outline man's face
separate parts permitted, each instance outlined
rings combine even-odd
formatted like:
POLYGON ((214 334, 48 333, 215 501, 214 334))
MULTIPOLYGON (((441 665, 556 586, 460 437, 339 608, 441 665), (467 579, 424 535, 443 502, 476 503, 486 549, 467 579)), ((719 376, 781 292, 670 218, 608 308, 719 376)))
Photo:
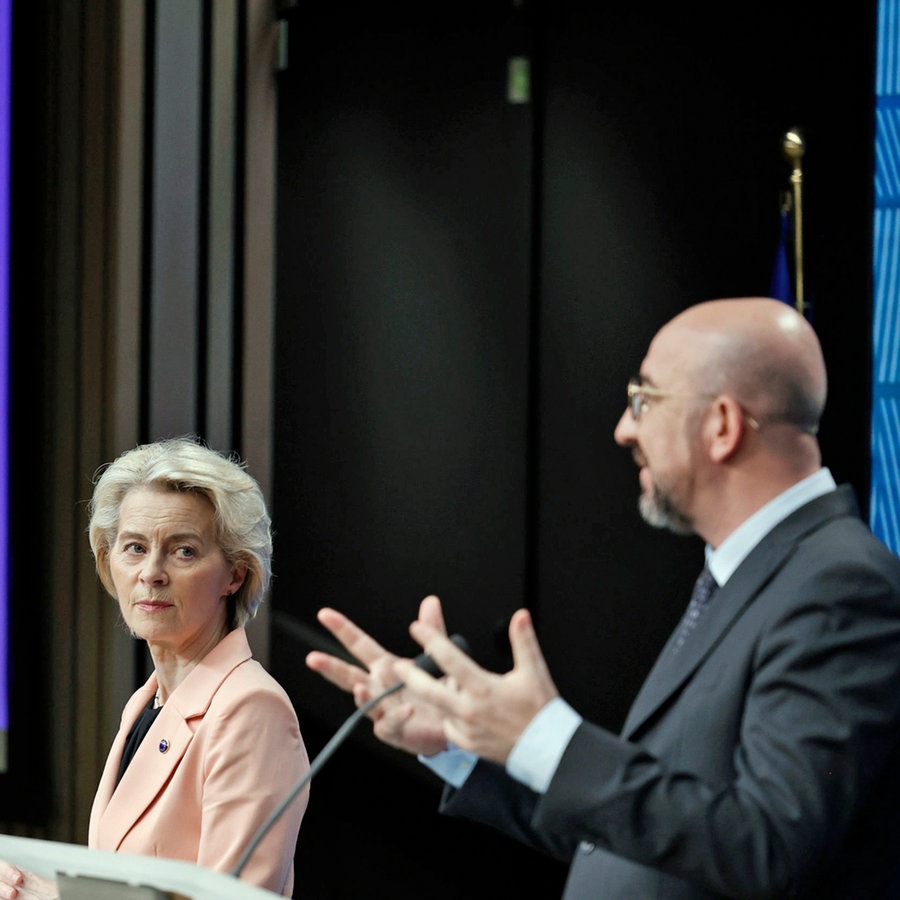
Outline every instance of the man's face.
POLYGON ((680 364, 680 347, 662 331, 652 343, 638 376, 630 388, 629 404, 618 422, 614 435, 617 443, 632 450, 632 455, 639 468, 640 497, 639 509, 643 518, 653 527, 665 527, 676 533, 693 532, 693 504, 700 447, 698 432, 698 404, 703 399, 685 377, 685 366, 680 364))

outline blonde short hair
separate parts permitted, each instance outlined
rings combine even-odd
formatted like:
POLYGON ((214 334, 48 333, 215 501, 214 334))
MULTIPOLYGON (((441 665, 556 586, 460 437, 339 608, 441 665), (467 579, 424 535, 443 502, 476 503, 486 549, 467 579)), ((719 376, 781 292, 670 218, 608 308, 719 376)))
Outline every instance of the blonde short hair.
POLYGON ((112 596, 116 596, 110 573, 110 553, 117 534, 122 499, 134 488, 147 487, 175 492, 194 492, 207 498, 214 508, 216 541, 230 565, 245 565, 247 573, 242 585, 234 595, 230 627, 241 627, 254 617, 270 584, 272 551, 271 520, 259 483, 245 471, 245 463, 235 455, 226 455, 212 449, 194 436, 183 436, 135 446, 96 471, 94 478, 94 491, 88 507, 90 515, 88 533, 98 575, 103 586, 112 596))

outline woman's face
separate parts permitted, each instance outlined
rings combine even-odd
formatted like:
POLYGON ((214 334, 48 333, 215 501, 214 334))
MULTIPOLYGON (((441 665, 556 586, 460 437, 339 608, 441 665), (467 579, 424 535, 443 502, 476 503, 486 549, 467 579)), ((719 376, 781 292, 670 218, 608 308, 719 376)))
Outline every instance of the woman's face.
POLYGON ((245 567, 231 567, 215 540, 214 511, 210 501, 200 494, 168 491, 142 487, 131 490, 125 497, 120 508, 118 532, 110 553, 110 573, 124 620, 134 635, 147 641, 152 647, 183 655, 203 654, 227 632, 227 596, 239 589, 245 574, 245 567))

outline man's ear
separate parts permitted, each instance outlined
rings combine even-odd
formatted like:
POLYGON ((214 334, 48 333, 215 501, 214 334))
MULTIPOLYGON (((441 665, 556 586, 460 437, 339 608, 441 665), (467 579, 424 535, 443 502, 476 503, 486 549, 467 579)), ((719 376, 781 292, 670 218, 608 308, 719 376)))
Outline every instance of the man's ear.
POLYGON ((710 459, 717 463, 726 462, 740 447, 748 427, 743 410, 734 398, 727 395, 720 395, 714 401, 708 414, 705 433, 710 459))

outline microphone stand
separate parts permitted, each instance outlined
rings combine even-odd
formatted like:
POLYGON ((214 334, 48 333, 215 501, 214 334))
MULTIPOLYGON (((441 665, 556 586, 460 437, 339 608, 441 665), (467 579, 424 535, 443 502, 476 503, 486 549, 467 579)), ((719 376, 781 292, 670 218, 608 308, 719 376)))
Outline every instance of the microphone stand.
POLYGON ((315 775, 361 719, 375 706, 385 698, 403 688, 403 682, 397 682, 359 708, 349 717, 332 737, 311 764, 309 770, 272 812, 257 832, 244 852, 231 874, 238 878, 246 863, 261 841, 286 808, 315 775))
MULTIPOLYGON (((398 681, 354 711, 332 737, 312 762, 309 769, 305 775, 271 813, 250 842, 236 865, 231 872, 234 877, 238 877, 252 854, 273 825, 292 801, 317 773, 358 723, 371 709, 388 696, 398 691, 405 685, 398 681)), ((439 677, 443 674, 435 662, 426 653, 422 653, 413 660, 415 665, 435 677, 439 677)), ((461 635, 453 635, 449 639, 466 653, 471 653, 467 643, 461 635)))

